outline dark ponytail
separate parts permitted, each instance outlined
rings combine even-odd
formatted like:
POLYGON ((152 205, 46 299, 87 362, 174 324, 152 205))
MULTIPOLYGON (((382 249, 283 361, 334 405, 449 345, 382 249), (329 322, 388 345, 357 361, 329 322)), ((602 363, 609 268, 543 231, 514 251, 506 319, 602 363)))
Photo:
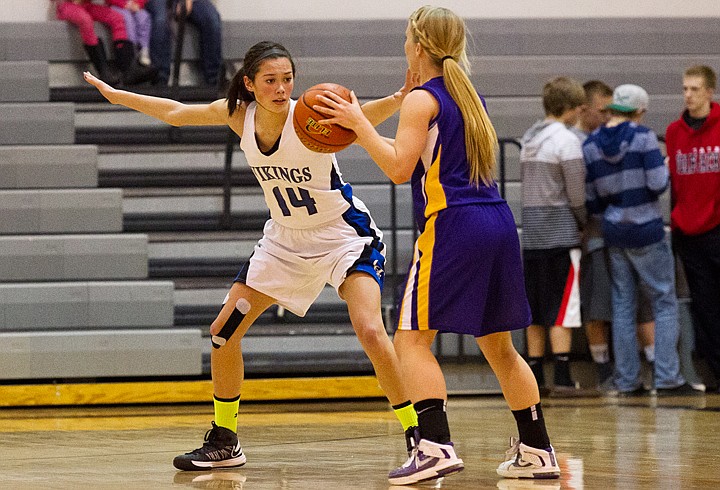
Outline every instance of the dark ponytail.
POLYGON ((254 100, 254 98, 250 92, 246 88, 244 82, 245 71, 243 65, 236 73, 233 77, 229 85, 227 93, 227 106, 229 115, 232 116, 240 102, 250 102, 254 100))
POLYGON ((285 47, 278 43, 267 41, 263 41, 256 44, 249 49, 245 55, 242 66, 233 77, 230 83, 227 94, 227 102, 228 112, 231 117, 235 112, 240 102, 251 102, 255 100, 254 95, 247 90, 244 81, 245 75, 252 81, 257 74, 263 61, 267 59, 287 58, 291 62, 293 78, 295 75, 295 64, 290 54, 285 47))

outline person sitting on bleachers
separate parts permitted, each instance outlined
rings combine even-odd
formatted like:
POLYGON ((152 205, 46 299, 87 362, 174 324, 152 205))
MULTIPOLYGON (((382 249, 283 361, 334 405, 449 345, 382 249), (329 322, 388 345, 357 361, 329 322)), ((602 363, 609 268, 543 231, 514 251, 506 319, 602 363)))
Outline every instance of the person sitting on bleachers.
POLYGON ((56 4, 56 15, 59 20, 66 20, 78 28, 87 54, 91 62, 100 75, 112 85, 133 85, 151 80, 156 77, 156 70, 151 67, 144 67, 137 63, 134 45, 129 41, 123 16, 106 5, 95 4, 90 0, 53 0, 56 4), (95 20, 109 27, 113 43, 113 49, 119 74, 111 69, 103 43, 96 33, 94 25, 95 20))
POLYGON ((171 26, 171 18, 181 16, 184 7, 187 21, 198 29, 200 37, 200 57, 203 80, 207 86, 218 86, 222 62, 222 25, 219 13, 210 0, 147 0, 146 9, 150 12, 152 19, 152 29, 150 41, 150 53, 152 61, 159 70, 158 85, 167 85, 170 78, 170 71, 173 48, 173 36, 171 26))
POLYGON ((112 9, 122 14, 125 22, 128 39, 134 43, 138 51, 138 60, 141 65, 146 66, 151 64, 149 49, 151 26, 151 17, 148 11, 143 8, 147 0, 106 0, 112 9))

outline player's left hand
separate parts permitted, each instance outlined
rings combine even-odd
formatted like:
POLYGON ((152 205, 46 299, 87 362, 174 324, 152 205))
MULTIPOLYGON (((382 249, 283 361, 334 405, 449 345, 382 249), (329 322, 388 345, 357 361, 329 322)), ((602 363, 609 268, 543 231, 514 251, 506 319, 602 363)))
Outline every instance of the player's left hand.
POLYGON ((393 97, 400 102, 404 99, 407 94, 414 88, 421 85, 420 80, 420 75, 416 72, 412 72, 408 69, 406 72, 406 75, 404 85, 398 91, 393 94, 393 97))

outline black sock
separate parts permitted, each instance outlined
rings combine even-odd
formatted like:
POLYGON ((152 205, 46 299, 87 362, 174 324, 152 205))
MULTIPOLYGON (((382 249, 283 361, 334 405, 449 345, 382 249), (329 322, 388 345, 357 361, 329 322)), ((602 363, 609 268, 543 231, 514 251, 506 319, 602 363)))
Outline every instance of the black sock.
POLYGON ((545 424, 540 402, 523 410, 512 411, 517 423, 520 442, 531 447, 541 449, 549 449, 550 443, 545 424))
POLYGON ((570 375, 570 366, 569 355, 565 353, 554 355, 554 384, 558 386, 575 386, 570 375))
POLYGON ((446 409, 446 402, 442 399, 426 399, 413 404, 418 415, 418 422, 421 438, 441 444, 446 444, 451 441, 446 409))
POLYGON ((528 363, 536 379, 538 386, 541 387, 545 386, 545 382, 543 362, 543 357, 542 356, 538 357, 528 357, 528 363))
POLYGON ((604 363, 596 363, 597 375, 599 384, 603 383, 612 377, 613 373, 613 366, 611 362, 606 362, 604 363))

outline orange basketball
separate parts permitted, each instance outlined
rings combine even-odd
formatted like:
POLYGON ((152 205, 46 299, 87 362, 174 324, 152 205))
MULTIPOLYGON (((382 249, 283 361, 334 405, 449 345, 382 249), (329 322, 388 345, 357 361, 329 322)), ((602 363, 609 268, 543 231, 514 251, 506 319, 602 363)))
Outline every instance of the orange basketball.
POLYGON ((332 83, 321 83, 310 88, 302 94, 295 105, 293 121, 295 132, 305 147, 313 151, 321 153, 334 153, 347 147, 356 139, 356 135, 353 131, 335 124, 320 125, 317 121, 324 119, 328 117, 314 110, 312 105, 324 105, 315 98, 326 90, 339 95, 347 101, 351 101, 350 90, 340 85, 332 83))

